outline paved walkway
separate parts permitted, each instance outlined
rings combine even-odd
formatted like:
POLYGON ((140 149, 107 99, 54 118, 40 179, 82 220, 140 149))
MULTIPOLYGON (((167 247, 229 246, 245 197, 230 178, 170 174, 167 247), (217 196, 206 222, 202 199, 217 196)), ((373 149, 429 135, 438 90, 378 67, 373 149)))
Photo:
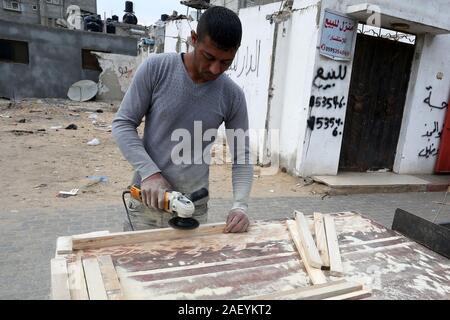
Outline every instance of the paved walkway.
MULTIPOLYGON (((118 203, 113 205, 103 206, 90 206, 60 210, 50 209, 38 209, 34 208, 15 212, 0 210, 0 299, 48 299, 50 291, 50 259, 54 257, 57 236, 78 234, 96 231, 107 230, 120 233, 122 226, 123 205, 118 203)), ((256 199, 251 200, 249 213, 252 219, 263 220, 279 219, 291 217, 294 209, 310 215, 314 211, 326 213, 344 211, 357 211, 388 227, 392 225, 393 215, 398 207, 428 219, 432 219, 439 209, 439 205, 434 203, 443 201, 445 193, 435 192, 433 193, 412 193, 356 195, 328 197, 322 200, 321 197, 311 197, 256 199)), ((217 199, 210 202, 210 217, 209 222, 220 222, 225 220, 224 214, 231 204, 231 200, 223 200, 217 199)), ((442 208, 442 215, 444 219, 450 220, 450 206, 442 208)))

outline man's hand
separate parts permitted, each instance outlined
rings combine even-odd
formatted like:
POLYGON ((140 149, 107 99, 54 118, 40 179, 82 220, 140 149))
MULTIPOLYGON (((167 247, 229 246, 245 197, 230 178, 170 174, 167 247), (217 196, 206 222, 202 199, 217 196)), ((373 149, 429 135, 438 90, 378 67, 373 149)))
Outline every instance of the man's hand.
POLYGON ((245 212, 240 209, 235 209, 231 211, 230 211, 229 215, 228 215, 226 227, 224 232, 227 233, 242 233, 247 232, 250 222, 245 212))
POLYGON ((143 203, 148 207, 152 207, 156 209, 164 210, 164 195, 166 191, 171 190, 171 185, 160 173, 156 173, 142 181, 141 186, 141 194, 143 203))

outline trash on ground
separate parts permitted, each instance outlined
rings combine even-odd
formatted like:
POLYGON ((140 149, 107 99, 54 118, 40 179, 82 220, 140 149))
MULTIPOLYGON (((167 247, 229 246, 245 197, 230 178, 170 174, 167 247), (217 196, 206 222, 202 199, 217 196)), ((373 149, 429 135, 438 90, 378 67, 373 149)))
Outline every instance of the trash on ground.
POLYGON ((77 130, 78 129, 77 125, 73 124, 70 124, 69 126, 64 129, 69 130, 77 130))
POLYGON ((25 123, 28 121, 26 119, 22 119, 17 122, 19 123, 25 123))
POLYGON ((99 181, 97 182, 107 183, 109 180, 110 179, 106 176, 88 176, 86 177, 88 180, 99 181))
POLYGON ((8 115, 4 115, 0 114, 0 118, 10 118, 12 117, 8 115))
POLYGON ((94 139, 88 142, 87 144, 90 146, 96 146, 101 144, 100 140, 96 138, 94 138, 94 139))
POLYGON ((61 126, 53 126, 49 128, 52 130, 58 130, 64 128, 61 126))
POLYGON ((80 189, 73 189, 69 191, 60 191, 58 195, 58 197, 63 198, 67 198, 72 196, 76 196, 79 190, 80 189))
POLYGON ((34 185, 34 189, 38 189, 42 188, 47 187, 47 184, 40 184, 35 186, 34 185))

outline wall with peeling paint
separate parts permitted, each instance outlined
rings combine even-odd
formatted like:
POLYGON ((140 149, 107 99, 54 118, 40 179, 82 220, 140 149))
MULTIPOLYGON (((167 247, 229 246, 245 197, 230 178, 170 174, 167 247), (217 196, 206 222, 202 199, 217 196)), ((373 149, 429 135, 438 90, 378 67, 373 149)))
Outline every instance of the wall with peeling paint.
POLYGON ((143 54, 136 57, 136 56, 121 55, 96 52, 95 54, 98 58, 100 66, 103 70, 99 77, 99 91, 96 97, 97 100, 102 101, 109 101, 122 100, 132 81, 134 74, 139 66, 148 56, 147 54, 143 54))
POLYGON ((192 30, 196 31, 197 25, 197 21, 190 21, 186 19, 180 19, 167 22, 165 28, 164 53, 175 52, 188 52, 193 49, 191 45, 189 45, 190 41, 191 31, 192 30))

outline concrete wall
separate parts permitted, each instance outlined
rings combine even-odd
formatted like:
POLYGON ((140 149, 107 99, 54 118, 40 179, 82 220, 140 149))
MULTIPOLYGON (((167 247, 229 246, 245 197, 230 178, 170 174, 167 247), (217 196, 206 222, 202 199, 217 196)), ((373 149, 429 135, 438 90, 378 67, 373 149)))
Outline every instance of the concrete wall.
POLYGON ((433 174, 440 143, 440 135, 443 129, 445 116, 449 109, 439 109, 450 100, 450 35, 440 35, 436 36, 427 35, 419 37, 417 44, 416 57, 413 63, 412 74, 407 98, 394 168, 394 171, 403 174, 419 173, 426 174, 433 174))
POLYGON ((286 168, 291 174, 300 175, 299 169, 302 161, 303 151, 310 147, 305 142, 305 137, 307 133, 307 122, 309 111, 309 100, 311 95, 314 64, 316 57, 316 44, 318 36, 318 15, 320 11, 319 1, 310 0, 296 3, 296 8, 287 20, 279 22, 277 37, 272 91, 273 97, 270 104, 269 130, 280 129, 280 144, 279 148, 280 166, 286 168))
POLYGON ((122 100, 131 83, 131 82, 136 71, 139 66, 148 56, 147 54, 136 56, 102 53, 95 53, 98 57, 99 63, 103 71, 100 75, 99 80, 99 91, 96 98, 100 101, 107 101, 122 100))
POLYGON ((21 12, 7 10, 3 8, 3 0, 0 3, 0 20, 12 21, 13 22, 29 23, 40 24, 39 9, 39 0, 21 0, 21 12), (37 11, 33 9, 33 5, 37 7, 37 11))
POLYGON ((0 21, 0 38, 28 42, 30 61, 28 65, 22 64, 0 62, 0 96, 33 97, 64 98, 70 86, 77 81, 85 79, 97 81, 100 72, 82 69, 82 49, 105 51, 122 54, 137 55, 137 43, 136 39, 120 36, 52 28, 35 25, 0 21))
POLYGON ((194 48, 188 44, 190 43, 191 31, 192 30, 196 31, 197 25, 197 21, 190 21, 186 19, 179 20, 170 21, 166 23, 165 33, 164 48, 164 52, 168 53, 169 52, 188 52, 194 48))
MULTIPOLYGON (((237 53, 233 63, 230 69, 227 73, 244 91, 246 98, 250 129, 257 130, 264 130, 266 126, 270 82, 273 51, 274 24, 267 20, 266 16, 271 14, 279 8, 279 4, 276 3, 263 6, 253 7, 240 10, 239 15, 243 28, 243 34, 241 46, 237 53)), ((258 155, 258 163, 264 163, 264 135, 258 136, 260 137, 251 139, 251 146, 254 153, 258 155)))
MULTIPOLYGON (((79 6, 82 11, 85 11, 93 13, 97 13, 97 0, 64 0, 64 12, 66 12, 68 7, 71 5, 75 5, 79 6)), ((104 18, 103 17, 103 12, 98 13, 104 18)), ((124 5, 124 9, 125 7, 125 1, 123 1, 124 5)), ((107 11, 107 15, 109 14, 107 11)))

